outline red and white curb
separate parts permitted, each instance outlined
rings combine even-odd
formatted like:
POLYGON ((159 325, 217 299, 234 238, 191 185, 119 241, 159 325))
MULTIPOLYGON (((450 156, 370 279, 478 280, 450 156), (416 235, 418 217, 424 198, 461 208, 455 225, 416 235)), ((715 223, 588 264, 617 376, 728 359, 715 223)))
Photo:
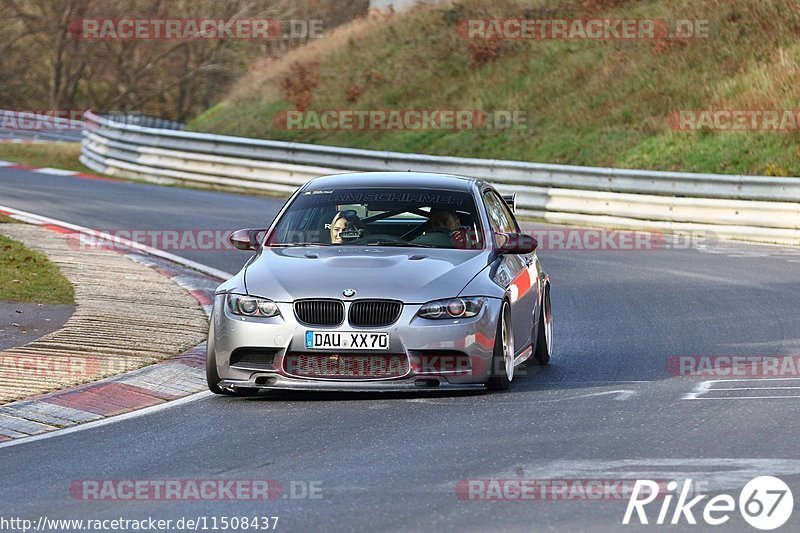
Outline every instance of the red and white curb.
MULTIPOLYGON (((0 442, 20 439, 129 413, 186 397, 207 389, 205 378, 205 342, 180 355, 144 368, 95 382, 14 402, 0 406, 0 442)), ((50 230, 65 234, 73 233, 90 235, 94 238, 105 239, 117 245, 113 249, 135 261, 147 265, 172 280, 192 294, 209 314, 213 303, 214 290, 221 280, 232 276, 228 273, 205 266, 153 248, 90 229, 0 205, 0 213, 18 220, 38 225, 50 230)))
POLYGON ((0 160, 0 168, 16 170, 22 170, 30 172, 50 175, 67 176, 85 179, 120 182, 125 181, 124 179, 108 177, 68 170, 46 167, 36 167, 13 162, 0 160))

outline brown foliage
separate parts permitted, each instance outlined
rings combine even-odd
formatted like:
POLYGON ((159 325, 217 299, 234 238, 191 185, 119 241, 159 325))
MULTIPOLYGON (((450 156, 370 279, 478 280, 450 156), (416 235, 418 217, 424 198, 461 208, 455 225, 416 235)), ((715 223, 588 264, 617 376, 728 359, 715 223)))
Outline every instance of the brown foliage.
POLYGON ((318 70, 319 64, 315 60, 307 63, 294 62, 290 67, 289 72, 281 81, 281 87, 284 92, 285 98, 294 105, 295 109, 299 111, 306 111, 310 106, 313 96, 312 92, 319 84, 318 70))
POLYGON ((345 96, 346 101, 350 103, 355 103, 363 92, 363 88, 357 85, 351 85, 347 90, 345 96))
POLYGON ((503 45, 499 40, 493 39, 471 39, 468 44, 469 63, 470 68, 477 69, 497 59, 502 54, 503 45))

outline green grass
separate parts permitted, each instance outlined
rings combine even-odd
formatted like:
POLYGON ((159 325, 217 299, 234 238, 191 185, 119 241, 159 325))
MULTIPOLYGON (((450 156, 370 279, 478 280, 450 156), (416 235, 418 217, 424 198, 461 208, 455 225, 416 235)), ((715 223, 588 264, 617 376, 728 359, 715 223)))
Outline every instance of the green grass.
MULTIPOLYGON (((0 236, 0 301, 13 301, 49 304, 67 304, 74 303, 74 290, 72 285, 61 273, 56 266, 43 255, 28 249, 19 242, 0 236)), ((9 222, 8 218, 4 217, 0 222, 9 222)))
POLYGON ((22 143, 18 144, 12 143, 0 144, 0 160, 10 161, 34 167, 50 167, 93 174, 94 172, 80 163, 78 159, 80 155, 80 143, 68 143, 22 143))
POLYGON ((672 111, 688 109, 795 109, 800 98, 800 42, 795 31, 800 25, 800 12, 787 0, 639 0, 547 1, 543 0, 463 0, 451 6, 429 5, 391 16, 357 22, 330 37, 260 65, 238 82, 227 99, 190 122, 190 129, 224 134, 385 150, 570 164, 723 173, 800 175, 800 134, 792 132, 679 132, 671 129, 666 119, 672 111), (455 35, 455 22, 470 18, 536 16, 541 11, 541 18, 646 18, 710 20, 711 38, 686 41, 502 41, 496 51, 496 58, 476 67, 470 42, 455 35), (454 109, 519 110, 527 112, 528 128, 518 131, 287 131, 274 125, 275 114, 294 107, 295 99, 282 88, 283 81, 300 78, 291 65, 301 65, 307 75, 311 110, 342 109, 454 109), (588 3, 601 6, 600 11, 586 12, 588 3))

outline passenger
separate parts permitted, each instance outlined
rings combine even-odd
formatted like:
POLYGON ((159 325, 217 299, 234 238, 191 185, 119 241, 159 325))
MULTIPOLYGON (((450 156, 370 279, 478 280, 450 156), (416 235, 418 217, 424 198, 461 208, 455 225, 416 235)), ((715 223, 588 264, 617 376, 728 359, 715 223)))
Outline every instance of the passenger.
POLYGON ((342 244, 341 232, 347 228, 349 224, 343 212, 337 212, 330 225, 330 242, 334 244, 342 244))
POLYGON ((345 240, 352 240, 361 236, 364 232, 363 225, 355 211, 340 211, 335 215, 330 225, 330 242, 333 244, 342 244, 345 240), (342 234, 353 234, 343 239, 342 234))

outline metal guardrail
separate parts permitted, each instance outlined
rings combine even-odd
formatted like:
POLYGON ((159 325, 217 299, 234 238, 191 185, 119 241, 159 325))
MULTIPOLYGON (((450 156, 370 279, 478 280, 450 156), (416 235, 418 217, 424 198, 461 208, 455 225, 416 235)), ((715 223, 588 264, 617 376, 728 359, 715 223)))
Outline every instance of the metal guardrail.
POLYGON ((122 123, 90 112, 85 115, 87 127, 84 132, 81 161, 93 170, 109 174, 164 183, 178 183, 288 194, 315 175, 349 171, 426 171, 479 177, 491 181, 503 192, 516 192, 519 213, 552 222, 636 228, 663 231, 711 231, 720 236, 766 242, 800 244, 800 178, 702 174, 598 168, 375 151, 207 134, 122 123))

